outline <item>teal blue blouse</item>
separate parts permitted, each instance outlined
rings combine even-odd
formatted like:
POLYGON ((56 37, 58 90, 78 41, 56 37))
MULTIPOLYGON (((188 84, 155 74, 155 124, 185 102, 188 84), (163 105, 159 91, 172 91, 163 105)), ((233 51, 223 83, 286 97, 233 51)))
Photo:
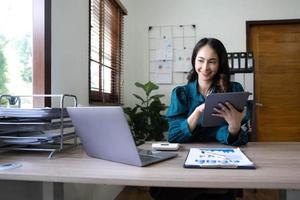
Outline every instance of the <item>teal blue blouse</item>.
MULTIPOLYGON (((192 133, 189 129, 187 119, 192 113, 196 107, 206 102, 203 95, 198 92, 198 84, 197 80, 187 84, 183 86, 179 86, 173 89, 171 96, 171 102, 166 115, 169 124, 168 141, 171 142, 180 142, 178 143, 191 142, 218 141, 223 144, 227 144, 236 146, 248 143, 248 135, 246 126, 242 126, 238 135, 234 136, 230 135, 228 129, 228 124, 223 126, 215 127, 202 127, 201 124, 201 118, 200 118, 196 127, 192 133)), ((243 87, 239 83, 235 82, 230 82, 230 92, 237 92, 244 91, 243 87)), ((246 123, 249 117, 249 113, 247 108, 247 113, 244 119, 242 120, 242 124, 246 123)), ((213 94, 217 91, 213 90, 213 94)))

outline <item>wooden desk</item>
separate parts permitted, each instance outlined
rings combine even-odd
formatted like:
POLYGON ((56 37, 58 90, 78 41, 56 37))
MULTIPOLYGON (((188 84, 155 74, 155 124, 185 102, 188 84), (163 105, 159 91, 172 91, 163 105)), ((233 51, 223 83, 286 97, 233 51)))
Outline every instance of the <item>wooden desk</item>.
MULTIPOLYGON (((81 146, 74 150, 69 150, 63 153, 56 154, 53 159, 48 159, 46 153, 31 152, 9 152, 0 154, 0 162, 20 162, 23 166, 16 169, 4 170, 0 171, 0 179, 52 182, 63 182, 84 183, 139 186, 157 186, 180 187, 224 188, 256 188, 279 189, 300 189, 300 142, 250 142, 248 145, 241 148, 245 153, 256 165, 257 169, 253 170, 235 169, 187 169, 183 168, 183 164, 190 147, 221 147, 224 145, 214 144, 186 144, 179 152, 179 156, 173 159, 142 168, 88 157, 83 151, 81 146)), ((144 148, 150 148, 150 143, 142 146, 144 148)))

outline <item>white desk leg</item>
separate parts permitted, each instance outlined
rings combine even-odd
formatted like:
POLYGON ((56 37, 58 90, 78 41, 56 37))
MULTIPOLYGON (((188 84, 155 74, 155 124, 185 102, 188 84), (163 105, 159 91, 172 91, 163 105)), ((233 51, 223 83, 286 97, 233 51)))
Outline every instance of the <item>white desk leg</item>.
POLYGON ((43 200, 63 200, 64 198, 64 185, 65 184, 61 183, 43 182, 43 200))

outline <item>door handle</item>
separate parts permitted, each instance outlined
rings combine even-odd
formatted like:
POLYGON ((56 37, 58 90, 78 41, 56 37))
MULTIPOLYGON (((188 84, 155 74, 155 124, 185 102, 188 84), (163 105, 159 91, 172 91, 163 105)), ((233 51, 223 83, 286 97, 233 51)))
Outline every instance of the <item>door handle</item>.
POLYGON ((261 103, 256 103, 254 104, 258 107, 263 107, 263 104, 261 103))

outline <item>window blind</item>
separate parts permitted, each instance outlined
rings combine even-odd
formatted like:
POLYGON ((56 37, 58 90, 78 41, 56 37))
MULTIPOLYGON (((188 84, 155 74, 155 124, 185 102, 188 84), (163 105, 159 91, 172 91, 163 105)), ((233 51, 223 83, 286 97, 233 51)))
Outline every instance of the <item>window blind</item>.
POLYGON ((90 103, 111 104, 119 105, 122 104, 122 79, 123 71, 122 67, 123 53, 123 17, 125 13, 119 2, 115 0, 90 0, 90 29, 89 74, 89 99, 90 103))

